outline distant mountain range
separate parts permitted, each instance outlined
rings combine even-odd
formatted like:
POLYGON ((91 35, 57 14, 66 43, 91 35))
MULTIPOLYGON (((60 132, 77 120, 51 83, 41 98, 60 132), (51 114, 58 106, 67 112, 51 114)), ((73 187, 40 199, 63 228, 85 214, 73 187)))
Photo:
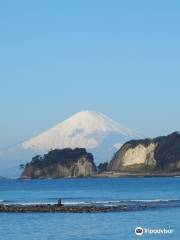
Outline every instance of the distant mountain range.
POLYGON ((12 176, 19 175, 18 165, 22 163, 26 163, 36 154, 43 154, 47 152, 51 149, 76 148, 85 148, 93 153, 96 165, 101 162, 110 161, 114 153, 126 142, 132 139, 139 139, 142 135, 125 127, 122 125, 114 121, 102 113, 90 111, 81 111, 64 121, 58 124, 54 127, 36 136, 21 143, 5 149, 0 149, 0 175, 5 176, 12 176))

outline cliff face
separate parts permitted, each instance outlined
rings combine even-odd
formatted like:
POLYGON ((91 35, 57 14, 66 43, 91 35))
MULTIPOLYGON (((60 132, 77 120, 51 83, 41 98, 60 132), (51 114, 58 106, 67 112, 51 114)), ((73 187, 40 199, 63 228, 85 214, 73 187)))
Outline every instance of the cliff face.
POLYGON ((66 149, 60 150, 56 149, 51 151, 42 158, 41 156, 35 156, 30 163, 26 164, 23 173, 22 173, 20 178, 26 179, 27 178, 33 179, 36 178, 53 178, 76 177, 85 177, 90 176, 96 173, 96 167, 93 160, 93 155, 89 153, 87 153, 85 149, 83 149, 77 148, 73 150, 71 149, 66 149))
POLYGON ((109 164, 107 169, 110 171, 128 171, 133 172, 152 171, 167 172, 180 171, 180 134, 176 132, 167 136, 155 138, 154 139, 134 140, 130 141, 123 145, 119 151, 115 154, 112 160, 109 164))

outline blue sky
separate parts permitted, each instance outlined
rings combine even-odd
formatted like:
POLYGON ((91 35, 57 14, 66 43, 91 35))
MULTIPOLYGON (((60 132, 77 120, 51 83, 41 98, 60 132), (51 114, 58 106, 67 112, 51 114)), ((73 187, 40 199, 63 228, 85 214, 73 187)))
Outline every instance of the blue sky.
POLYGON ((169 133, 176 130, 180 130, 179 122, 180 118, 180 24, 180 1, 133 1, 104 1, 99 0, 85 1, 40 1, 25 1, 0 1, 0 107, 1 111, 0 124, 0 147, 15 143, 38 133, 50 127, 81 110, 92 110, 102 112, 117 121, 148 136, 154 136, 169 133))

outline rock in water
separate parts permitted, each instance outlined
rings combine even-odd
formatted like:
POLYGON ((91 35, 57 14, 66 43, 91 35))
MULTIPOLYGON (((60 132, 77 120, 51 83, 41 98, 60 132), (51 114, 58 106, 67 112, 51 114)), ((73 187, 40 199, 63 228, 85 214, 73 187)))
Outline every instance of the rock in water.
POLYGON ((81 148, 77 148, 73 150, 69 148, 66 148, 61 150, 57 149, 49 151, 47 155, 46 153, 43 158, 39 155, 35 156, 32 160, 31 162, 26 164, 23 172, 20 178, 24 179, 39 178, 52 178, 75 177, 85 177, 90 176, 96 173, 96 167, 94 163, 93 156, 91 153, 87 153, 85 149, 81 148))
POLYGON ((152 172, 154 171, 165 172, 169 172, 180 171, 180 133, 176 132, 167 136, 155 138, 154 139, 134 140, 130 141, 124 144, 120 149, 114 156, 112 160, 108 166, 108 171, 122 171, 135 172, 148 171, 152 172))

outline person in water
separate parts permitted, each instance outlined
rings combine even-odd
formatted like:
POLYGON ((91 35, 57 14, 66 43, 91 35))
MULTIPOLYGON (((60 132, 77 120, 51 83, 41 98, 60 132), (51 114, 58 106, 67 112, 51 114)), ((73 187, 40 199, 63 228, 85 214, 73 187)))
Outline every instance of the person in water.
POLYGON ((61 199, 62 198, 59 198, 57 204, 59 206, 63 206, 61 199))

